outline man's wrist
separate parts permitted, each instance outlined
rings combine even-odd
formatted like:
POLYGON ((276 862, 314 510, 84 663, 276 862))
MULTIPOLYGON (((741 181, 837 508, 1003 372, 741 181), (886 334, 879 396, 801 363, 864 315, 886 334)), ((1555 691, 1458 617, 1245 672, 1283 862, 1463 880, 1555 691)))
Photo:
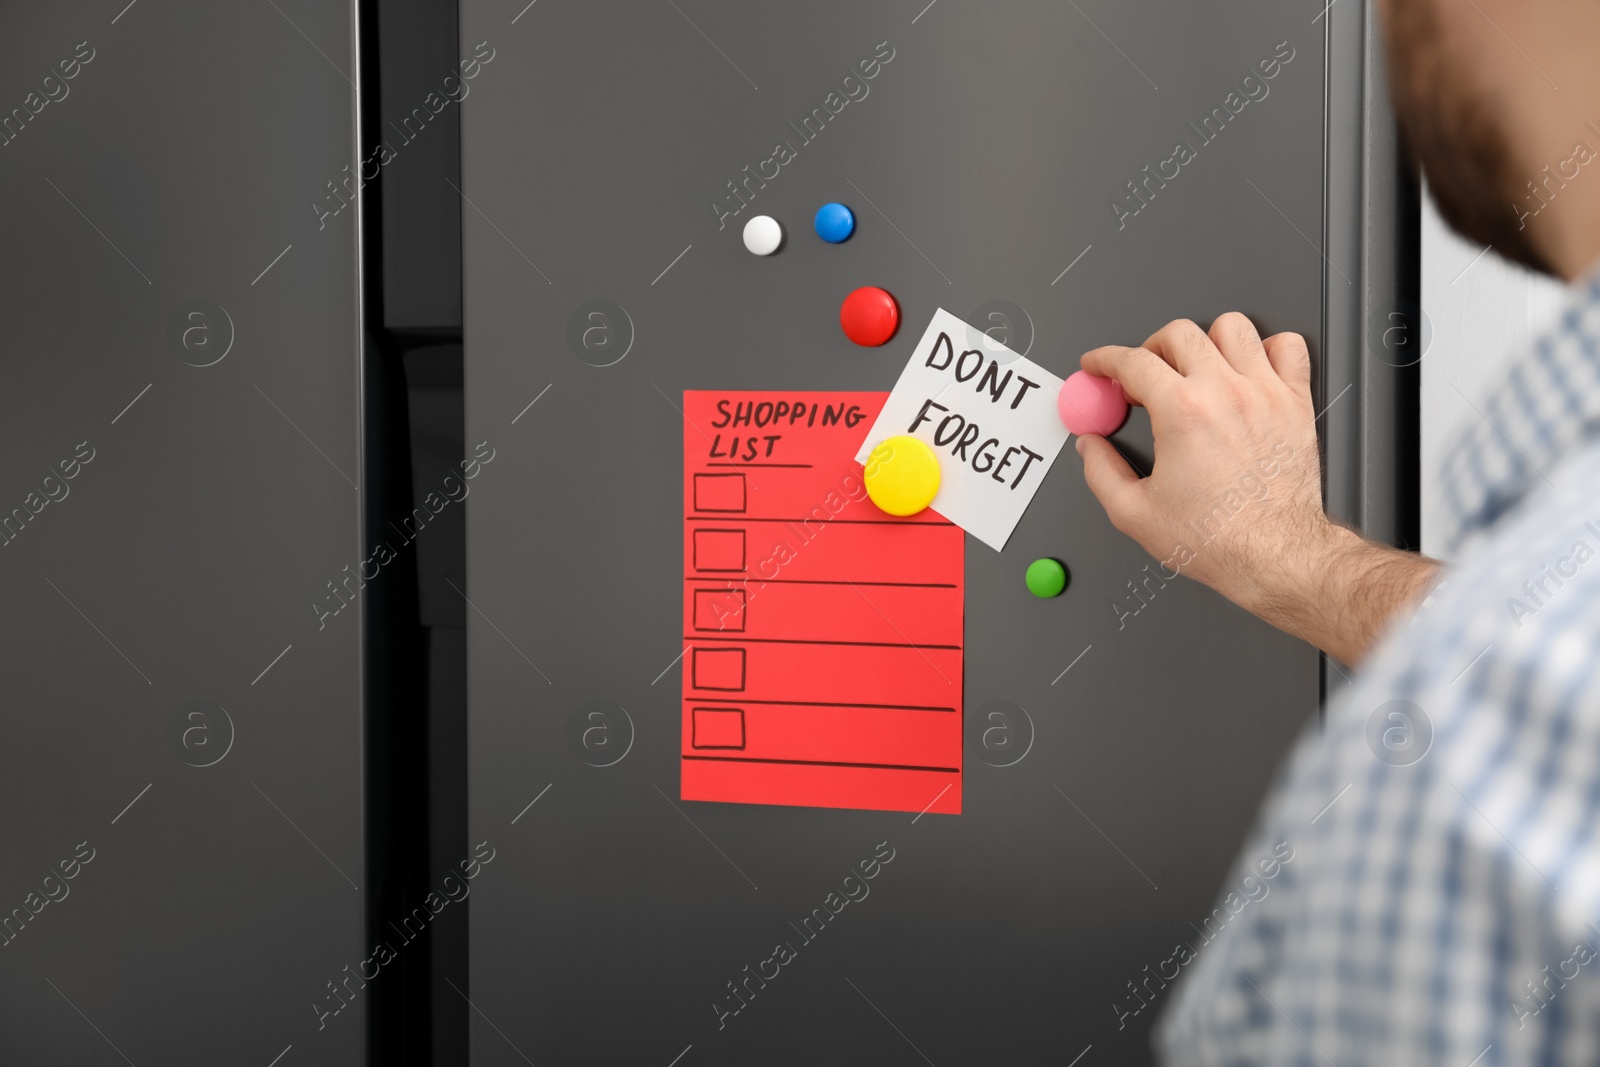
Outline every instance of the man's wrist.
POLYGON ((1396 616, 1411 609, 1422 600, 1438 571, 1437 562, 1417 554, 1368 541, 1347 527, 1325 519, 1291 547, 1286 545, 1263 569, 1263 578, 1255 580, 1255 601, 1241 603, 1268 622, 1312 644, 1339 661, 1354 665, 1362 661, 1396 616))
POLYGON ((1341 598, 1338 584, 1349 576, 1350 568, 1360 566, 1360 550, 1368 544, 1349 529, 1319 516, 1314 524, 1275 545, 1259 559, 1253 573, 1243 575, 1240 605, 1275 625, 1314 643, 1318 643, 1311 621, 1336 608, 1341 598))

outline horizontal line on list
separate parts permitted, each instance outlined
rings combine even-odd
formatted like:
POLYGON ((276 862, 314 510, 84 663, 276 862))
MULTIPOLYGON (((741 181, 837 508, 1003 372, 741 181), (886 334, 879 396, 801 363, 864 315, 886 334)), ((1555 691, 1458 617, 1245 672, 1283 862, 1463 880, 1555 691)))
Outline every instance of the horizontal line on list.
POLYGON ((954 713, 957 709, 952 707, 874 704, 839 702, 823 702, 792 700, 741 700, 732 698, 710 697, 685 697, 683 701, 696 705, 712 703, 724 703, 734 705, 788 705, 805 707, 852 708, 879 710, 907 710, 940 713, 954 713))
POLYGON ((800 760, 744 757, 726 757, 683 754, 681 759, 714 762, 727 762, 813 766, 846 767, 916 771, 960 774, 959 768, 873 763, 800 760))
MULTIPOLYGON (((686 515, 684 520, 706 522, 787 523, 824 522, 812 516, 793 518, 748 517, 742 512, 714 512, 707 509, 701 509, 706 513, 699 515, 686 515)), ((826 520, 826 524, 866 524, 889 525, 912 527, 954 527, 954 523, 946 520, 936 521, 910 522, 893 519, 879 520, 833 519, 826 520)))
POLYGON ((962 645, 917 644, 908 642, 882 642, 831 640, 779 639, 733 637, 716 637, 700 634, 684 636, 684 640, 689 643, 708 641, 716 641, 738 643, 767 643, 877 647, 908 648, 920 650, 939 650, 962 651, 962 645))
POLYGON ((779 468, 812 469, 814 465, 807 463, 768 463, 752 462, 710 461, 705 466, 718 467, 726 467, 745 468, 750 467, 779 468))
MULTIPOLYGON (((959 589, 955 583, 933 583, 835 580, 771 579, 764 579, 757 576, 753 580, 765 584, 791 584, 894 587, 947 589, 959 589)), ((686 576, 685 581, 692 582, 732 583, 736 579, 728 578, 697 576, 686 576)))

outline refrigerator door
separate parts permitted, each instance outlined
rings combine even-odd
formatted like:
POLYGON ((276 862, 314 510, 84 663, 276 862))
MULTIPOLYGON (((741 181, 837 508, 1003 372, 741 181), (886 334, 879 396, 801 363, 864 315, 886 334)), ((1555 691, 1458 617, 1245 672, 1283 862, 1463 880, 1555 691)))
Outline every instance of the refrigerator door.
MULTIPOLYGON (((1148 1063, 1148 1031, 1172 991, 1155 973, 1206 924, 1255 809, 1288 742, 1317 714, 1322 686, 1318 654, 1167 569, 1110 526, 1069 451, 1055 463, 1004 548, 892 526, 843 481, 870 417, 807 469, 782 457, 813 425, 739 423, 738 403, 881 403, 939 308, 1060 378, 1097 344, 1138 343, 1172 319, 1245 311, 1264 332, 1304 332, 1320 369, 1328 264, 1324 259, 1325 21, 1260 0, 1231 5, 729 3, 510 4, 463 0, 462 47, 483 56, 462 121, 467 440, 481 455, 468 517, 470 835, 487 857, 472 885, 472 1062, 750 1064, 1070 1061, 1092 1044, 1097 1062, 1148 1063), (902 319, 887 344, 863 348, 840 329, 845 297, 868 285, 892 294, 902 319), (1051 599, 1031 594, 1024 573, 1040 558, 1064 563, 1070 584, 1051 599), (820 239, 813 217, 834 201, 853 211, 855 230, 842 244, 820 239), (758 215, 777 220, 782 239, 768 256, 747 251, 745 226, 758 215)), ((1150 424, 1137 408, 1116 440, 1148 470, 1150 424)), ((1250 521, 1232 498, 1217 521, 1250 521)))
POLYGON ((145 3, 12 5, 4 15, 0 185, 9 206, 0 258, 6 301, 0 404, 0 597, 5 605, 6 738, 0 746, 0 809, 7 817, 0 869, 0 1060, 9 1063, 213 1063, 358 1065, 365 1042, 366 991, 356 973, 368 956, 363 790, 361 500, 358 218, 346 166, 356 162, 353 5, 145 3))

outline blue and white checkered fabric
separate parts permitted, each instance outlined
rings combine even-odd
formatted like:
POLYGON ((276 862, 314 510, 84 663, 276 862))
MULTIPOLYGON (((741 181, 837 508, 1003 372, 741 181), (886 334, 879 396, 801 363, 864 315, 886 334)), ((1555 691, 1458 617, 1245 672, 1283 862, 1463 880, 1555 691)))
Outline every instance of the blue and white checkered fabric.
POLYGON ((1441 476, 1460 553, 1448 577, 1410 620, 1398 624, 1354 684, 1329 710, 1324 729, 1301 738, 1230 883, 1281 840, 1296 850, 1263 897, 1242 910, 1194 959, 1157 1031, 1166 1064, 1490 1067, 1497 1064, 1600 1064, 1600 280, 1599 276, 1574 286, 1559 322, 1483 401, 1451 451, 1441 476))

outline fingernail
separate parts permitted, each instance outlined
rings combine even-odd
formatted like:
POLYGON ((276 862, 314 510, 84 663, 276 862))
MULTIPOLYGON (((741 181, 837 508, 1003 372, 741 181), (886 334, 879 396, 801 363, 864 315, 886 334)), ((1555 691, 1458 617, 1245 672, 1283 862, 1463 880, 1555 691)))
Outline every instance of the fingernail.
POLYGON ((1081 456, 1084 448, 1085 440, 1082 436, 1076 436, 1074 443, 1076 452, 1081 456))

